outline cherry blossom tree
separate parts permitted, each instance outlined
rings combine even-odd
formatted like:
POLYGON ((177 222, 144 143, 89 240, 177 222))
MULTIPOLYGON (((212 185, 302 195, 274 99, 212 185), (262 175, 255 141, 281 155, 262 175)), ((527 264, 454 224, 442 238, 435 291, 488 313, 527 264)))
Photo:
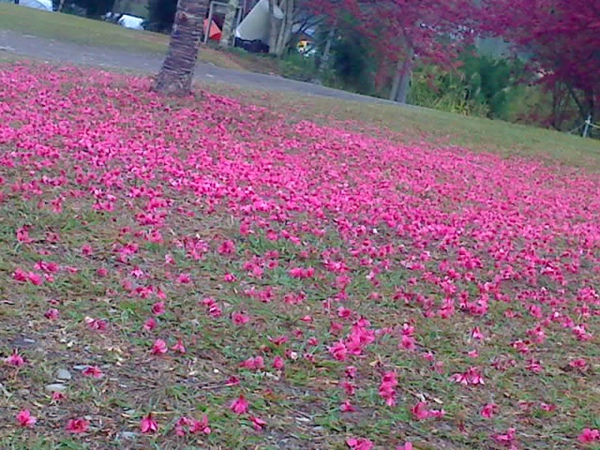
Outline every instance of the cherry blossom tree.
POLYGON ((597 118, 600 114, 600 37, 600 5, 597 1, 571 0, 484 0, 485 9, 488 13, 488 19, 485 24, 486 31, 490 34, 504 38, 531 57, 530 67, 541 77, 540 81, 551 90, 562 85, 573 99, 582 118, 592 115, 597 118))

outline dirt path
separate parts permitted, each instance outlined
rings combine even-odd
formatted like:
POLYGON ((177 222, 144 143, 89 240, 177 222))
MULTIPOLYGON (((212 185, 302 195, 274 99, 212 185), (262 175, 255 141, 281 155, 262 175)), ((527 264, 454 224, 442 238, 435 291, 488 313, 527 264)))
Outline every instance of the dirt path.
MULTIPOLYGON (((136 53, 98 47, 80 45, 73 43, 41 38, 6 30, 0 30, 0 52, 50 61, 64 62, 108 68, 131 70, 146 73, 156 73, 159 69, 164 56, 159 53, 136 53)), ((196 67, 195 74, 196 79, 203 82, 218 82, 259 89, 283 91, 363 102, 392 104, 392 102, 317 85, 274 76, 249 72, 244 72, 217 67, 210 64, 199 62, 196 67)))

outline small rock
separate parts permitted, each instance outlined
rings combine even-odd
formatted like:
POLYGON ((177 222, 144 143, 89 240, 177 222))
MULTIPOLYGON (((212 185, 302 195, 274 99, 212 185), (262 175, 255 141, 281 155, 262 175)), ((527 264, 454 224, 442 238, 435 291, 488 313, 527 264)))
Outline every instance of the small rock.
POLYGON ((73 367, 74 369, 75 370, 82 371, 88 368, 90 366, 86 365, 77 365, 73 367))
POLYGON ((67 389, 66 385, 58 383, 54 383, 56 384, 50 384, 46 386, 46 390, 50 392, 63 392, 67 389))
POLYGON ((65 380, 67 381, 72 379, 72 375, 71 374, 68 370, 64 369, 59 369, 57 372, 56 378, 60 380, 65 380))
POLYGON ((118 437, 121 439, 128 440, 132 440, 136 438, 136 433, 132 432, 125 431, 120 433, 119 432, 118 437))

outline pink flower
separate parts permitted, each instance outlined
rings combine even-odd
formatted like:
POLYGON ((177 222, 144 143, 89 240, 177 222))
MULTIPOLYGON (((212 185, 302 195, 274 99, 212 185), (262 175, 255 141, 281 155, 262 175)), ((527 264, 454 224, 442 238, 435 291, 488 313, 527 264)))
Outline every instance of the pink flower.
POLYGON ((152 307, 152 313, 156 315, 160 315, 165 313, 166 308, 165 307, 165 303, 163 302, 156 302, 152 307))
POLYGON ((58 319, 60 314, 58 310, 54 308, 51 308, 47 310, 44 315, 47 319, 51 320, 55 320, 58 319))
POLYGON ((211 433, 211 428, 209 427, 208 416, 204 415, 201 420, 190 419, 189 430, 191 434, 196 434, 201 433, 207 435, 211 433))
POLYGON ((105 331, 107 329, 108 325, 107 321, 100 319, 94 319, 90 317, 85 317, 84 321, 85 321, 88 326, 91 330, 101 331, 105 331))
POLYGON ((264 429, 264 428, 267 424, 267 422, 257 417, 253 416, 251 416, 250 419, 252 423, 255 430, 260 431, 264 429))
POLYGON ((41 285, 43 282, 43 278, 42 276, 38 274, 33 272, 29 272, 28 275, 28 279, 32 284, 37 285, 41 285))
POLYGON ((30 428, 34 426, 37 421, 37 418, 32 415, 31 414, 29 410, 25 409, 23 410, 22 410, 17 414, 16 418, 20 426, 30 428))
POLYGON ((582 370, 588 369, 587 368, 587 361, 584 359, 583 358, 579 358, 569 362, 569 366, 575 368, 582 370))
POLYGON ((88 366, 87 368, 82 371, 82 374, 87 377, 100 378, 104 377, 102 372, 98 367, 94 366, 88 366))
POLYGON ((187 273, 183 273, 178 276, 177 281, 178 282, 183 284, 187 284, 191 283, 191 275, 187 273))
POLYGON ((16 233, 18 241, 22 242, 27 244, 32 242, 32 240, 29 235, 29 232, 27 226, 22 226, 24 227, 19 228, 16 233))
POLYGON ((74 434, 79 434, 83 433, 87 431, 89 427, 89 423, 88 421, 84 419, 79 418, 77 419, 72 419, 68 421, 66 428, 67 431, 74 434))
POLYGON ((340 406, 340 410, 343 412, 355 412, 356 410, 352 405, 349 400, 345 400, 340 406))
POLYGON ((222 255, 235 253, 236 248, 234 242, 230 240, 226 240, 228 241, 225 241, 220 245, 218 249, 218 253, 222 254, 222 255))
POLYGON ((15 366, 16 367, 20 367, 24 365, 25 363, 24 359, 19 355, 17 350, 15 349, 12 354, 5 359, 5 362, 9 365, 15 366))
POLYGON ((60 401, 65 399, 66 398, 65 394, 61 392, 56 391, 54 392, 53 392, 51 397, 53 401, 60 401))
POLYGON ((146 331, 150 331, 154 330, 157 326, 157 323, 155 319, 154 318, 150 318, 146 320, 143 326, 143 329, 146 331))
POLYGON ((540 404, 540 409, 547 412, 554 412, 556 409, 556 405, 554 404, 548 404, 543 402, 541 403, 540 404))
POLYGON ((352 315, 353 311, 351 309, 341 306, 338 309, 338 317, 343 318, 348 318, 352 315))
POLYGON ((239 397, 230 404, 230 408, 234 413, 239 415, 244 414, 248 411, 249 404, 248 403, 245 399, 243 395, 240 395, 239 397))
POLYGON ((579 442, 584 444, 591 443, 595 441, 600 441, 600 430, 596 429, 585 428, 578 437, 579 442))
POLYGON ((335 359, 339 361, 343 361, 346 359, 347 351, 346 345, 342 342, 336 342, 334 345, 329 347, 329 351, 330 353, 334 358, 335 359))
POLYGON ((156 339, 153 344, 152 346, 151 353, 154 355, 159 355, 167 353, 168 349, 167 345, 165 341, 161 339, 156 339))
POLYGON ((351 383, 347 381, 345 381, 341 383, 341 384, 344 389, 345 393, 350 396, 354 395, 356 391, 356 387, 351 383))
POLYGON ((140 421, 140 429, 142 433, 147 434, 152 434, 157 432, 159 427, 158 426, 157 422, 153 419, 152 414, 153 413, 150 413, 140 421))
POLYGON ((460 384, 469 385, 484 385, 485 383, 478 367, 470 367, 466 372, 462 373, 458 373, 451 376, 450 380, 460 384))
POLYGON ((516 430, 515 428, 509 428, 506 433, 501 433, 493 435, 492 438, 499 444, 506 445, 504 446, 509 446, 513 444, 515 440, 516 430))
POLYGON ((12 277, 15 281, 20 282, 25 282, 29 279, 28 278, 27 272, 26 272, 18 267, 13 273, 12 277))
POLYGON ((414 417, 418 420, 423 420, 431 416, 427 408, 427 403, 422 401, 416 404, 411 410, 412 413, 414 417))
POLYGON ((412 443, 407 441, 404 445, 400 446, 397 447, 396 450, 413 450, 414 448, 412 444, 412 443))
POLYGON ((418 420, 423 420, 429 418, 439 418, 443 417, 446 413, 443 409, 439 410, 429 409, 428 408, 427 402, 421 401, 416 404, 411 410, 414 417, 418 420))
POLYGON ((471 332, 471 337, 474 339, 479 340, 483 340, 484 338, 483 334, 481 332, 479 327, 475 327, 471 332))
POLYGON ((228 386, 235 386, 240 384, 240 381, 238 377, 234 376, 230 376, 226 382, 225 385, 228 386))
POLYGON ((189 427, 190 423, 191 425, 191 420, 184 416, 181 416, 177 421, 175 427, 175 434, 178 436, 184 436, 186 432, 185 427, 189 427))
POLYGON ((257 370, 264 369, 265 365, 264 364, 264 360, 262 356, 256 356, 258 357, 250 358, 241 363, 240 366, 241 367, 251 370, 257 370))
POLYGON ((346 440, 346 443, 350 449, 355 450, 371 450, 375 447, 374 446, 373 442, 367 439, 361 438, 350 438, 346 440))
POLYGON ((176 343, 171 349, 176 352, 183 354, 187 353, 186 352, 186 349, 182 341, 182 339, 178 339, 176 343))
POLYGON ((402 334, 401 341, 398 347, 406 350, 413 351, 416 349, 416 341, 414 337, 412 336, 402 334))
POLYGON ((248 316, 240 312, 234 312, 232 315, 232 320, 235 325, 241 326, 247 323, 250 319, 248 316))
POLYGON ((497 405, 493 403, 489 403, 491 404, 486 404, 482 409, 480 413, 481 416, 485 418, 492 418, 497 410, 497 405))
POLYGON ((273 368, 277 370, 283 370, 285 366, 285 364, 284 359, 280 356, 276 356, 274 359, 273 364, 273 368))
POLYGON ((231 273, 226 273, 223 278, 224 281, 229 283, 231 282, 235 282, 237 279, 235 275, 231 273))
POLYGON ((390 406, 394 406, 396 403, 396 394, 395 389, 398 384, 395 372, 387 372, 383 375, 381 383, 379 387, 379 395, 386 401, 386 405, 390 406))

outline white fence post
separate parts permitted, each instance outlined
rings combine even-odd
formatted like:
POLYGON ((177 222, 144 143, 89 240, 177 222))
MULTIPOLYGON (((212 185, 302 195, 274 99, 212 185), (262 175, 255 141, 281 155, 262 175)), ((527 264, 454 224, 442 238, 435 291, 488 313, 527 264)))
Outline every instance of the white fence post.
POLYGON ((589 114, 585 122, 585 125, 582 133, 582 137, 586 138, 588 135, 591 124, 591 120, 592 118, 591 114, 589 114))

